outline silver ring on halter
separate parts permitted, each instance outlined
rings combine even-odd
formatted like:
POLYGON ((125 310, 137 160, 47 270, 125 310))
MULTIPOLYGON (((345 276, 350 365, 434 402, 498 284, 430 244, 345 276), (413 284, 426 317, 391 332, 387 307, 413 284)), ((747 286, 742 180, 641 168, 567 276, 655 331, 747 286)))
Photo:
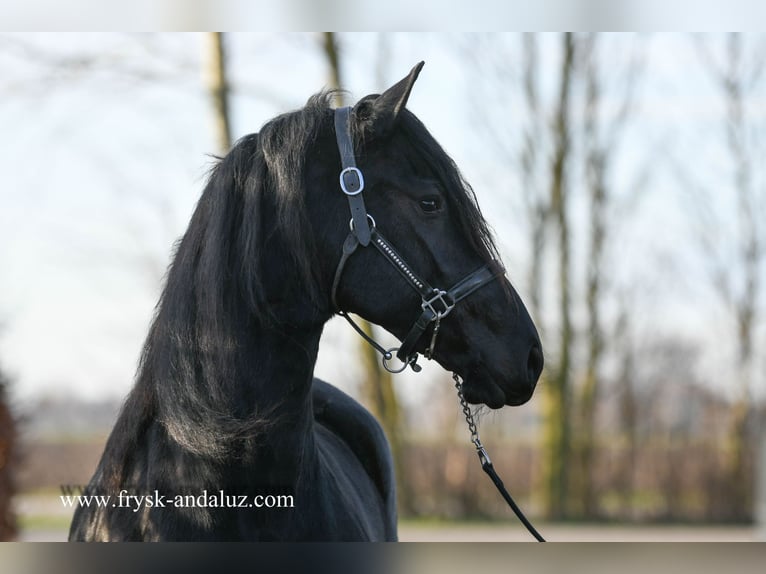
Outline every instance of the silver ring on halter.
MULTIPOLYGON (((372 229, 376 229, 376 223, 374 219, 370 214, 366 214, 367 217, 370 221, 372 225, 372 229)), ((353 218, 351 218, 349 224, 350 231, 354 232, 354 222, 353 218)))
MULTIPOLYGON (((412 361, 407 361, 403 362, 401 368, 397 369, 390 367, 388 363, 389 359, 384 355, 382 358, 382 363, 385 369, 389 372, 393 374, 397 374, 402 372, 409 366, 412 361)), ((387 349, 387 353, 392 358, 396 356, 396 352, 400 348, 396 347, 391 348, 387 349)))

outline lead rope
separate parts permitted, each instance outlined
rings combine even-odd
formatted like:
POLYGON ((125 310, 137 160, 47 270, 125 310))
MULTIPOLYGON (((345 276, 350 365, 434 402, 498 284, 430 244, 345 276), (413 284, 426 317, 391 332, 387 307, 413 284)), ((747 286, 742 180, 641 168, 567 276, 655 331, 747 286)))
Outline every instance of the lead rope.
POLYGON ((462 386, 459 375, 454 372, 452 376, 454 381, 462 411, 469 429, 471 442, 474 444, 483 469, 493 482, 498 490, 517 517, 538 542, 545 542, 545 540, 529 521, 507 491, 502 481, 494 469, 493 465, 489 456, 481 442, 472 412, 463 395, 462 386))

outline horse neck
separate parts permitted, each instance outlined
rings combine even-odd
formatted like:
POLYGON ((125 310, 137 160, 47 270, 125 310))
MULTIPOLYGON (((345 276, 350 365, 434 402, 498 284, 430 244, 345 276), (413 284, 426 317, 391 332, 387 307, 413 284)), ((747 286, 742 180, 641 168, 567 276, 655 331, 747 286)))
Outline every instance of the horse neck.
POLYGON ((313 446, 313 417, 311 395, 311 388, 321 332, 321 327, 310 331, 288 332, 270 327, 256 334, 257 344, 249 347, 247 362, 253 369, 240 373, 240 380, 244 382, 243 401, 251 406, 256 418, 263 417, 264 424, 252 441, 246 441, 243 451, 237 455, 237 460, 249 478, 258 482, 279 484, 294 483, 300 471, 300 465, 311 453, 313 446))
POLYGON ((191 335, 187 337, 163 333, 162 325, 174 325, 172 304, 161 311, 150 338, 149 353, 145 360, 142 379, 151 385, 159 418, 172 441, 181 447, 181 453, 216 461, 221 467, 242 469, 247 481, 290 483, 307 449, 313 448, 313 418, 311 406, 311 386, 323 321, 297 328, 258 321, 236 308, 217 315, 215 327, 200 316, 191 319, 187 313, 182 331, 191 335), (270 476, 260 476, 252 470, 269 468, 270 476))

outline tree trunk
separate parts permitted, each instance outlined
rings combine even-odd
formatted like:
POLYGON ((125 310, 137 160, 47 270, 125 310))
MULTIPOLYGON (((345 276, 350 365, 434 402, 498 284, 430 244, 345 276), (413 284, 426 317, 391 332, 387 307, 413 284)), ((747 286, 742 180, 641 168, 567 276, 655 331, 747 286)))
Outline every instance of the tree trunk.
POLYGON ((569 101, 571 81, 573 76, 575 43, 571 32, 563 36, 562 61, 559 94, 553 127, 554 151, 551 168, 550 206, 558 237, 558 270, 560 317, 560 338, 558 363, 553 369, 545 394, 546 416, 545 443, 546 449, 545 472, 547 513, 550 519, 562 519, 568 517, 566 504, 569 488, 569 478, 568 471, 571 460, 571 401, 570 372, 572 333, 570 290, 570 239, 567 197, 566 167, 570 153, 569 136, 569 101))
POLYGON ((8 404, 6 390, 7 383, 1 371, 0 374, 0 541, 9 541, 14 539, 18 533, 16 519, 12 507, 12 502, 15 491, 12 471, 13 467, 12 463, 17 457, 17 435, 15 423, 8 404))
POLYGON ((745 65, 743 54, 743 40, 739 34, 728 34, 725 60, 719 64, 707 50, 701 50, 709 72, 718 85, 726 107, 725 124, 726 144, 733 167, 732 187, 737 207, 736 234, 732 238, 736 248, 736 255, 723 260, 721 279, 715 284, 724 304, 732 313, 737 356, 736 376, 738 386, 732 410, 729 431, 730 456, 727 465, 731 518, 737 520, 750 519, 752 512, 754 482, 748 462, 754 447, 752 392, 757 376, 761 376, 755 368, 756 359, 755 330, 759 320, 759 308, 760 274, 762 270, 764 237, 758 210, 759 202, 758 187, 754 180, 754 153, 748 141, 748 132, 753 126, 745 110, 749 94, 757 95, 756 89, 763 59, 763 53, 754 54, 756 63, 752 68, 745 65))
POLYGON ((576 466, 578 473, 576 484, 576 492, 572 498, 579 502, 582 517, 594 518, 597 512, 593 481, 595 424, 601 362, 603 350, 603 334, 600 312, 600 304, 602 295, 603 255, 606 231, 605 215, 607 196, 605 176, 609 153, 600 143, 600 88, 595 47, 595 40, 592 41, 588 57, 586 77, 586 102, 584 131, 586 154, 586 181, 589 195, 590 221, 589 254, 587 266, 586 289, 586 303, 588 318, 587 362, 579 401, 578 434, 576 442, 576 466))
POLYGON ((619 350, 620 370, 618 376, 620 397, 619 408, 621 427, 621 433, 624 437, 626 442, 626 452, 622 458, 619 470, 618 487, 622 500, 622 514, 626 517, 633 517, 634 503, 635 482, 639 443, 638 438, 638 407, 634 384, 635 362, 633 345, 630 335, 629 315, 627 305, 623 305, 615 331, 615 343, 619 350))
MULTIPOLYGON (((323 51, 328 64, 329 76, 329 88, 337 90, 343 87, 339 58, 339 48, 336 35, 332 32, 325 32, 323 35, 323 51)), ((335 103, 338 107, 343 105, 343 96, 337 93, 335 103)))
POLYGON ((208 91, 213 110, 213 124, 217 148, 221 154, 225 154, 230 149, 232 143, 230 126, 229 91, 227 79, 226 60, 223 33, 217 32, 209 32, 204 34, 204 81, 208 91))

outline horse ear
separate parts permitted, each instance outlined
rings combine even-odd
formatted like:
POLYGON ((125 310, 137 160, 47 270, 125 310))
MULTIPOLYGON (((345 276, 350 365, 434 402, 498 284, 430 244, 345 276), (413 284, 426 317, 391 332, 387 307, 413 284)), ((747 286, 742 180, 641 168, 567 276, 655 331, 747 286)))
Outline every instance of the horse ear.
POLYGON ((413 68, 408 75, 374 99, 365 98, 357 104, 357 116, 361 121, 370 121, 369 127, 374 134, 378 135, 387 134, 395 124, 400 113, 405 107, 413 86, 425 62, 421 61, 413 68))

